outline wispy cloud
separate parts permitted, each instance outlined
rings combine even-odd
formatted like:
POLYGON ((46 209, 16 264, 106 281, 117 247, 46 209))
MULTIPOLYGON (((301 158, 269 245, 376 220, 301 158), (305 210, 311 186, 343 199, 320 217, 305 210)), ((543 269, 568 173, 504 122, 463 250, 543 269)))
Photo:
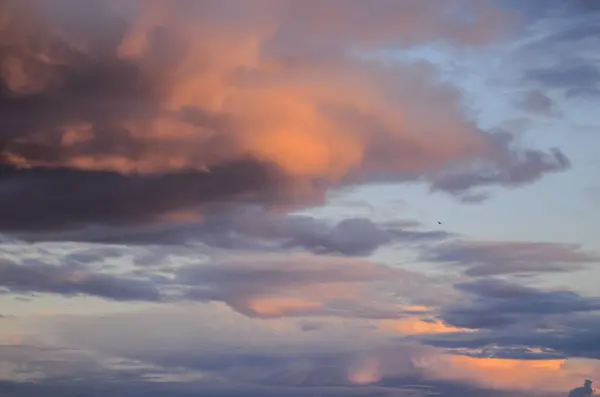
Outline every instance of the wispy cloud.
POLYGON ((428 247, 423 256, 425 260, 436 262, 453 264, 464 269, 465 274, 476 277, 498 275, 522 275, 559 272, 571 272, 583 269, 587 266, 600 261, 600 257, 591 253, 583 251, 580 246, 568 244, 546 243, 506 242, 451 241, 434 247, 428 247))
POLYGON ((10 293, 51 293, 67 295, 87 294, 122 301, 158 301, 161 297, 160 292, 153 284, 132 278, 126 278, 91 272, 81 267, 61 266, 55 266, 33 261, 27 261, 23 263, 15 263, 8 261, 0 260, 0 286, 6 289, 10 293))

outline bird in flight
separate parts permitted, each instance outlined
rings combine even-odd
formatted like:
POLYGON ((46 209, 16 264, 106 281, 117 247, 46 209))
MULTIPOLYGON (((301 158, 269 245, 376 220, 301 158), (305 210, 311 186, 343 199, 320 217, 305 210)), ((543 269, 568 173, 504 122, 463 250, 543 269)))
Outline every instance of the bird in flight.
POLYGON ((439 221, 436 222, 441 225, 442 223, 439 221))

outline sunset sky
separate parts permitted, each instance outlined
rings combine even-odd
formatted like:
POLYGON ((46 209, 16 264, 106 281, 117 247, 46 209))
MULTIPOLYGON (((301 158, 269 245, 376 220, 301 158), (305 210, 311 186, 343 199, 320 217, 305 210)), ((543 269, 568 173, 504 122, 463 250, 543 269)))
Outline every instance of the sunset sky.
POLYGON ((586 379, 600 381, 600 121, 600 0, 0 0, 0 396, 27 397, 121 396, 126 397, 404 396, 485 397, 563 396, 586 379))

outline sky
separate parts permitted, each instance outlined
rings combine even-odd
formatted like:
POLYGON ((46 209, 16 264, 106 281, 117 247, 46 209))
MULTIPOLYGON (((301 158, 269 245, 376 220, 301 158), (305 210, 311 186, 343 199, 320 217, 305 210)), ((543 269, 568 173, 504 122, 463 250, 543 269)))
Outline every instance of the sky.
POLYGON ((0 396, 160 396, 181 397, 378 396, 511 397, 562 396, 588 379, 600 383, 600 244, 599 181, 600 105, 600 2, 589 0, 306 0, 0 0, 0 396))

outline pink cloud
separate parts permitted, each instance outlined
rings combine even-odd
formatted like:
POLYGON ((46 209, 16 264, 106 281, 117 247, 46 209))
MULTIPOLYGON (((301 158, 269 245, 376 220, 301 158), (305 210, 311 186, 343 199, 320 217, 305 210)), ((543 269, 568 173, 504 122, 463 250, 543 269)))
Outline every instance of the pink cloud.
POLYGON ((489 183, 521 183, 535 180, 543 174, 567 168, 562 155, 531 151, 516 157, 506 141, 480 130, 464 113, 460 90, 441 80, 434 66, 422 63, 387 66, 360 57, 383 48, 402 48, 441 40, 457 45, 484 45, 502 37, 515 21, 512 15, 486 1, 458 0, 447 2, 424 1, 416 3, 381 0, 374 3, 332 0, 322 3, 266 0, 252 3, 211 1, 178 3, 163 1, 96 1, 88 9, 71 0, 30 1, 4 3, 3 22, 7 50, 0 55, 5 66, 2 75, 18 111, 27 99, 31 105, 27 119, 6 115, 13 128, 2 150, 3 162, 16 166, 63 167, 89 171, 106 170, 129 174, 173 172, 192 169, 201 172, 248 158, 274 166, 285 178, 277 189, 297 198, 320 198, 324 188, 378 178, 402 180, 429 179, 443 172, 435 186, 452 191, 489 183), (476 174, 450 178, 445 172, 458 166, 470 168, 476 162, 485 162, 498 176, 484 182, 476 174))

